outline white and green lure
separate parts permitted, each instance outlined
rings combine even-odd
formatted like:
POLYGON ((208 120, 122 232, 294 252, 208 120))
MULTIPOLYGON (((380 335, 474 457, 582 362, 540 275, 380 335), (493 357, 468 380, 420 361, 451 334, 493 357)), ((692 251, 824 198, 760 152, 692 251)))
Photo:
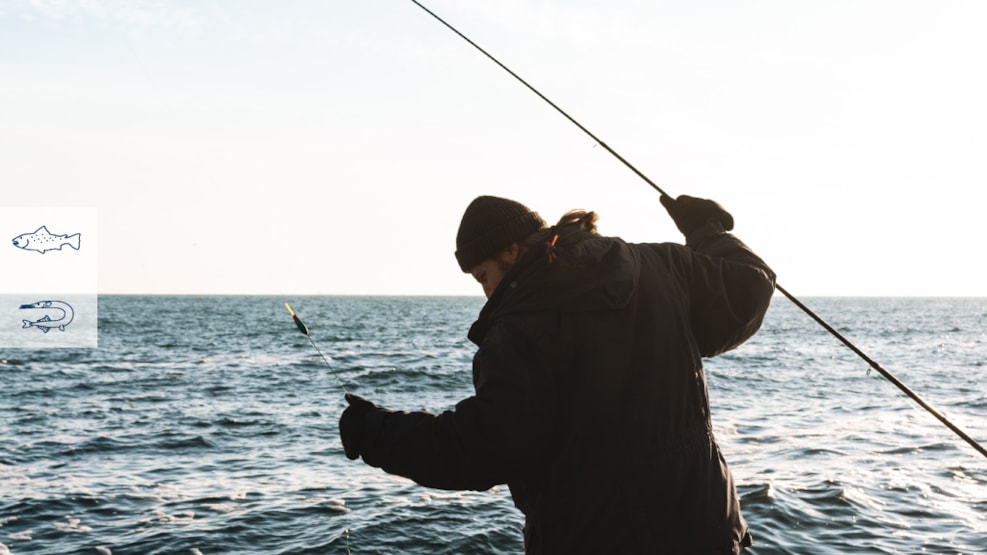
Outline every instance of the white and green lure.
POLYGON ((309 329, 302 321, 289 304, 285 301, 284 305, 294 321, 300 332, 306 336, 326 364, 333 375, 335 377, 344 393, 348 393, 343 382, 333 368, 328 359, 319 348, 312 337, 309 329))

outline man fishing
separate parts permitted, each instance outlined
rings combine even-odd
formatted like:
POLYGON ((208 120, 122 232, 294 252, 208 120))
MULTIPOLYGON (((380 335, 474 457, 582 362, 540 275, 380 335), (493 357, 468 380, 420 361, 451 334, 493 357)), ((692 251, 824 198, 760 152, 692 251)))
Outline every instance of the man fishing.
POLYGON ((467 335, 479 347, 473 361, 474 394, 443 414, 389 411, 351 393, 338 426, 346 455, 431 488, 483 490, 508 483, 515 505, 525 514, 524 545, 528 554, 620 553, 737 554, 751 543, 730 472, 714 438, 702 360, 738 346, 758 330, 773 294, 775 276, 765 263, 730 233, 734 218, 714 201, 684 196, 660 199, 686 239, 685 243, 632 244, 596 233, 596 213, 572 211, 549 229, 539 215, 516 201, 489 196, 478 197, 466 208, 457 235, 456 261, 481 284, 488 300, 467 335))

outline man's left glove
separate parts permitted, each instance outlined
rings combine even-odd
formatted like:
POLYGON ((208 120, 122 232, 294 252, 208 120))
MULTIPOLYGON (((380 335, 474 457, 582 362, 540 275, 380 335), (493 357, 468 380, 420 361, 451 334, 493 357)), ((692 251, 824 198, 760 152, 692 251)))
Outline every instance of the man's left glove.
POLYGON ((340 435, 346 457, 352 460, 359 458, 365 448, 367 429, 367 418, 371 410, 378 409, 377 405, 355 394, 346 393, 345 398, 349 405, 340 417, 339 426, 340 435))

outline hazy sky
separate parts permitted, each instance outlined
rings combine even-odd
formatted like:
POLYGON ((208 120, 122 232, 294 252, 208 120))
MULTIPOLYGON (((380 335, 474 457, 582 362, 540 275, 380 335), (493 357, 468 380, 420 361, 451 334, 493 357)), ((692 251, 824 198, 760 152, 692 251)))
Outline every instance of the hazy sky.
MULTIPOLYGON (((103 293, 481 294, 480 288, 454 263, 454 237, 463 209, 476 195, 491 194, 519 199, 552 222, 571 207, 597 210, 602 232, 634 241, 682 241, 651 188, 510 76, 407 0, 326 1, 0 1, 0 182, 3 206, 95 206, 99 216, 99 291, 103 293)), ((786 289, 797 295, 987 295, 982 227, 987 173, 987 1, 870 1, 428 0, 427 5, 526 79, 669 192, 714 198, 735 214, 737 233, 773 266, 786 289)))

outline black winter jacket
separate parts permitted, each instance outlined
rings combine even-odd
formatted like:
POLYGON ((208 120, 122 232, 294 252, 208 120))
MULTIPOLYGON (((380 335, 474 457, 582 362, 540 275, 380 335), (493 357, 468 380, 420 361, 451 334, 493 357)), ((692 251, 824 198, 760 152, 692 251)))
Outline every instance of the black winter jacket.
POLYGON ((732 234, 713 233, 686 246, 674 244, 630 244, 569 227, 551 231, 559 234, 552 260, 538 243, 509 271, 470 329, 469 338, 479 346, 473 362, 474 394, 443 414, 373 410, 368 417, 364 461, 433 488, 482 490, 508 483, 516 506, 526 515, 525 546, 528 554, 580 554, 737 553, 750 542, 731 475, 713 437, 702 357, 711 357, 741 344, 759 328, 774 290, 774 273, 732 234))

